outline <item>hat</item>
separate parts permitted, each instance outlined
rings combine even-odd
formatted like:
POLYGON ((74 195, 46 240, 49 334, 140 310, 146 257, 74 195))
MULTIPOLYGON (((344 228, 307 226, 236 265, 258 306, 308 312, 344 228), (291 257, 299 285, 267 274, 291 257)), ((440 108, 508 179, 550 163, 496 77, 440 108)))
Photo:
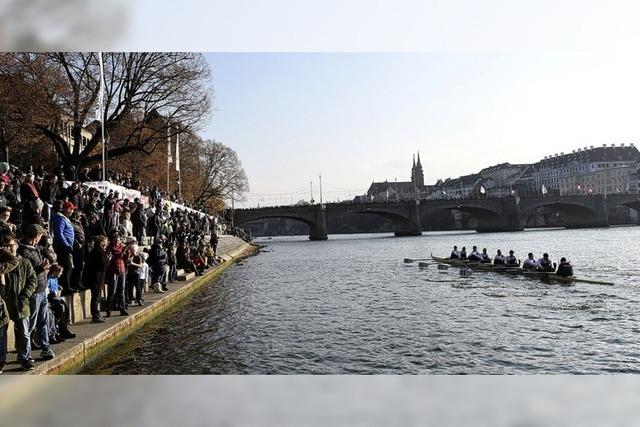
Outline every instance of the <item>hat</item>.
POLYGON ((126 238, 125 242, 126 244, 133 243, 137 243, 137 239, 135 237, 131 236, 130 236, 126 238))
POLYGON ((512 250, 510 250, 509 253, 512 254, 515 252, 512 250))
POLYGON ((33 238, 40 234, 47 235, 47 232, 43 227, 38 224, 32 224, 27 227, 25 235, 30 238, 33 238))
POLYGON ((65 201, 62 205, 62 210, 75 210, 77 207, 73 203, 69 201, 65 201))
POLYGON ((10 212, 12 211, 12 207, 8 206, 2 206, 4 207, 0 207, 0 213, 3 213, 8 211, 10 212))

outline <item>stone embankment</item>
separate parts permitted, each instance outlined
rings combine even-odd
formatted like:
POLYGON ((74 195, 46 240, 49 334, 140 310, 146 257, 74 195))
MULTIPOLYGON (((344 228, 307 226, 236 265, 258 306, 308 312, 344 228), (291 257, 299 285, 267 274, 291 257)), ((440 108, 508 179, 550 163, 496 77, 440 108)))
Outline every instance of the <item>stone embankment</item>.
MULTIPOLYGON (((52 346, 56 354, 55 358, 47 361, 39 360, 39 351, 33 350, 32 355, 36 361, 36 368, 26 374, 71 374, 77 372, 104 353, 109 352, 116 343, 124 339, 149 321, 175 304, 183 300, 194 291, 205 284, 209 284, 237 260, 255 252, 257 248, 236 237, 223 235, 219 241, 217 255, 225 261, 205 271, 204 276, 196 277, 191 273, 180 272, 180 280, 168 285, 169 291, 161 294, 150 292, 145 294, 144 307, 129 307, 129 316, 120 316, 118 311, 113 311, 113 317, 106 319, 105 323, 91 323, 90 308, 90 291, 85 291, 69 296, 67 301, 70 308, 73 324, 72 329, 77 337, 52 346)), ((9 352, 3 376, 13 373, 23 373, 17 363, 13 338, 13 326, 9 325, 9 352)), ((0 397, 2 394, 2 387, 0 387, 0 397)))

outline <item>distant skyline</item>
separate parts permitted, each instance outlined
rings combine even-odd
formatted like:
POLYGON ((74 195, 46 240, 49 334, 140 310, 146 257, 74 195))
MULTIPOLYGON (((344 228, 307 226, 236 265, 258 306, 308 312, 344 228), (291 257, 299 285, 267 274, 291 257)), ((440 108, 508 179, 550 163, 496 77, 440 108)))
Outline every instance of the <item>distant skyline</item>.
POLYGON ((532 163, 545 156, 591 145, 640 142, 640 79, 640 60, 631 56, 577 53, 524 54, 496 53, 335 53, 206 53, 206 57, 212 66, 215 95, 215 112, 201 133, 203 137, 219 140, 237 151, 249 178, 251 189, 247 205, 295 201, 309 198, 309 182, 314 181, 314 196, 318 200, 318 174, 322 173, 324 199, 330 200, 364 192, 373 181, 410 179, 412 155, 420 151, 426 183, 472 173, 496 163, 532 163))

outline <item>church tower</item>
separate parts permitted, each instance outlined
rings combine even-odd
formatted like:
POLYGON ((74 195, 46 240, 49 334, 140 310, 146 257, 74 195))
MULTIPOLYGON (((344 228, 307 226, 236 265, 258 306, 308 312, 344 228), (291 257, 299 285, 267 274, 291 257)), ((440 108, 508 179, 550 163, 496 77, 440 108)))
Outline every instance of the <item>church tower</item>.
POLYGON ((421 164, 419 152, 418 153, 417 164, 414 154, 412 170, 411 179, 415 186, 420 187, 424 186, 424 178, 423 169, 421 164))

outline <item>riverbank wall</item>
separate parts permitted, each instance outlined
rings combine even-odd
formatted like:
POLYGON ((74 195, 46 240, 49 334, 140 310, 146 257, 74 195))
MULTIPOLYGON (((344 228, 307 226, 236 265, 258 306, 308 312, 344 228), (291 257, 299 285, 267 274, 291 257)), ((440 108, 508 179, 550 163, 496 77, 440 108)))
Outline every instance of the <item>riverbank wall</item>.
MULTIPOLYGON (((72 328, 77 337, 60 344, 52 346, 57 356, 50 361, 38 360, 39 351, 33 351, 32 355, 36 360, 36 369, 23 373, 34 375, 67 374, 77 373, 87 365, 112 349, 117 344, 163 312, 185 299, 196 290, 207 284, 211 285, 216 278, 237 261, 256 252, 258 248, 236 237, 224 235, 220 237, 217 254, 223 260, 220 264, 210 268, 201 276, 192 278, 187 276, 188 280, 176 282, 168 285, 169 291, 161 294, 151 292, 145 294, 145 305, 141 307, 129 307, 129 316, 117 316, 118 311, 104 323, 91 323, 90 314, 85 311, 85 303, 90 299, 89 292, 74 295, 70 305, 71 311, 75 314, 72 328)), ((20 365, 15 358, 15 351, 9 354, 4 374, 21 373, 20 365)), ((13 343, 9 343, 10 349, 13 343)))

